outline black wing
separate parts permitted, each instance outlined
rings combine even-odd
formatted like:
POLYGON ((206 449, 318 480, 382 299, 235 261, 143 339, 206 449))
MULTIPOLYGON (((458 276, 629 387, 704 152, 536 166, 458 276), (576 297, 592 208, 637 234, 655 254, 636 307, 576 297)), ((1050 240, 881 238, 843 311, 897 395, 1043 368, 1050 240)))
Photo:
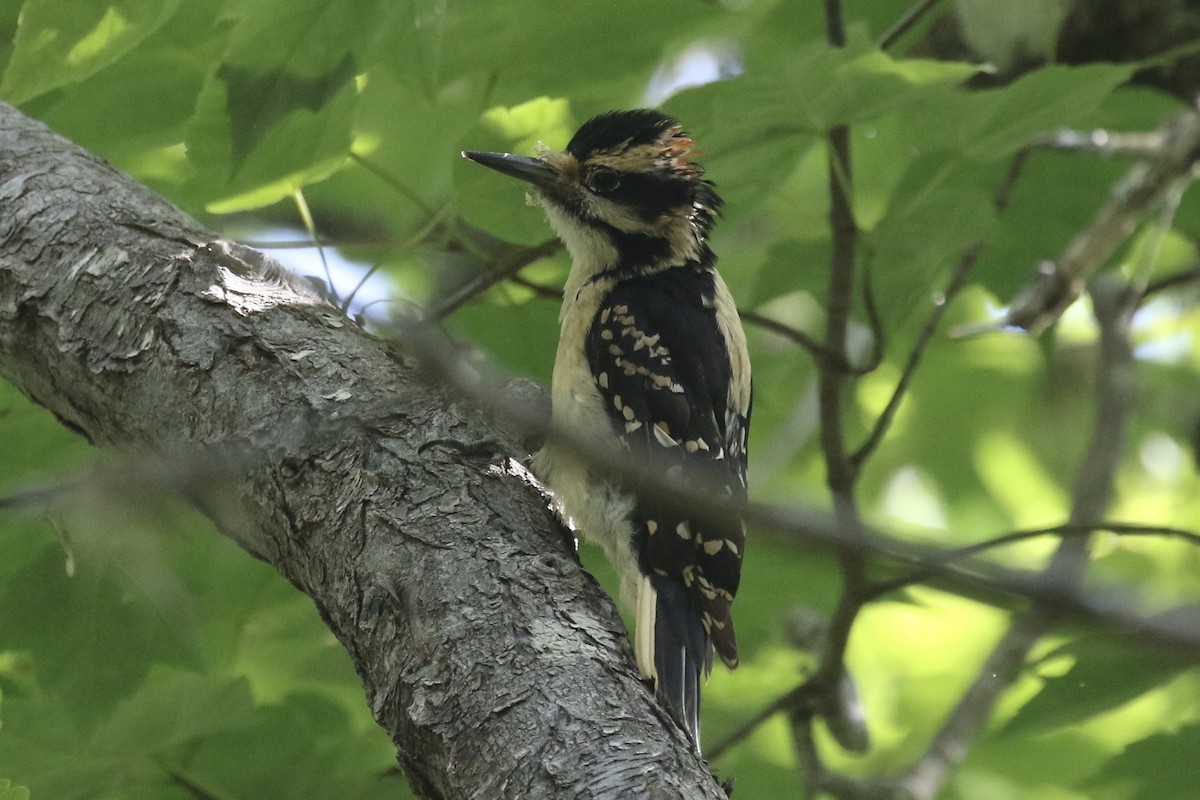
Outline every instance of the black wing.
MULTIPOLYGON (((665 465, 686 481, 699 480, 709 487, 715 483, 729 499, 744 501, 746 493, 746 430, 750 409, 730 408, 731 358, 716 318, 714 272, 698 265, 620 281, 600 306, 587 338, 587 359, 617 434, 634 458, 665 465)), ((711 660, 708 642, 732 669, 739 657, 729 608, 738 587, 745 534, 743 524, 736 512, 701 516, 678 504, 643 495, 638 502, 633 545, 644 573, 663 580, 653 580, 660 595, 673 593, 688 598, 693 616, 703 623, 706 667, 711 660)), ((688 610, 675 607, 675 615, 688 610)))

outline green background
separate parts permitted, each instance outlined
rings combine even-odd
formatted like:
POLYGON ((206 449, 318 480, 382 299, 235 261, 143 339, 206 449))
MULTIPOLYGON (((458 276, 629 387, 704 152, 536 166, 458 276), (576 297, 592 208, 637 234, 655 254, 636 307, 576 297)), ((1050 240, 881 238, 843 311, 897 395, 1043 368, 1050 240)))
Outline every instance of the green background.
MULTIPOLYGON (((521 188, 457 157, 462 148, 532 153, 537 141, 559 148, 592 113, 646 104, 650 83, 692 53, 719 60, 727 79, 676 92, 661 105, 686 123, 727 206, 712 242, 738 304, 817 336, 831 257, 825 131, 850 124, 861 270, 870 270, 888 344, 882 365, 852 383, 845 422, 851 443, 861 441, 884 406, 956 260, 975 241, 985 245, 968 285, 947 313, 948 326, 983 323, 1084 227, 1128 165, 1082 154, 1033 153, 1004 213, 993 202, 1013 157, 1032 136, 1061 128, 1150 130, 1183 103, 1154 89, 1128 86, 1132 65, 1044 66, 998 88, 967 90, 975 65, 904 58, 907 39, 885 54, 873 44, 909 3, 883 0, 850 3, 848 47, 830 50, 818 4, 767 0, 647 2, 218 0, 0 0, 0 96, 159 191, 218 230, 252 240, 281 227, 302 232, 308 218, 343 257, 386 276, 393 312, 432 302, 490 263, 495 240, 534 245, 550 236, 539 210, 525 207, 521 188)), ((0 800, 98 798, 366 798, 406 796, 390 744, 371 719, 348 659, 303 597, 177 500, 153 497, 8 385, 0 382, 0 495, 76 480, 46 514, 0 510, 0 800)), ((1018 529, 1063 523, 1091 423, 1096 332, 1085 300, 1040 340, 1009 333, 966 339, 936 337, 891 430, 866 468, 858 498, 870 523, 903 539, 954 547, 1018 529)), ((1045 639, 941 796, 974 800, 1191 799, 1200 737, 1200 672, 1099 627, 1076 626, 1045 639)), ((873 739, 869 753, 850 757, 820 733, 829 764, 858 776, 899 772, 918 757, 1005 627, 1009 612, 919 586, 869 605, 854 627, 848 654, 873 739)), ((1188 284, 1147 304, 1134 320, 1140 394, 1109 518, 1200 529, 1200 494, 1191 447, 1198 413, 1195 290, 1188 284)), ((704 735, 709 748, 804 678, 815 659, 785 637, 785 621, 799 609, 828 614, 839 593, 838 564, 824 552, 752 530, 736 612, 743 664, 735 674, 717 668, 705 694, 704 735)), ((811 356, 782 337, 748 325, 756 385, 750 487, 753 500, 828 507, 817 432, 816 373, 811 356)), ((510 281, 454 312, 446 329, 503 369, 548 383, 557 330, 557 302, 510 281)), ((1198 550, 1180 541, 1106 534, 1098 538, 1088 584, 1132 588, 1146 614, 1200 601, 1198 550)), ((797 798, 804 789, 787 723, 776 716, 712 765, 745 798, 797 798)), ((1150 279, 1195 266, 1200 210, 1189 195, 1173 219, 1145 224, 1109 267, 1150 279)), ((1055 544, 1042 538, 989 554, 1006 565, 1037 568, 1055 544)), ((560 285, 568 266, 562 254, 530 265, 521 277, 543 287, 560 285)), ((871 334, 860 302, 851 321, 851 349, 865 356, 871 334)), ((586 546, 583 560, 611 587, 607 566, 586 546)))

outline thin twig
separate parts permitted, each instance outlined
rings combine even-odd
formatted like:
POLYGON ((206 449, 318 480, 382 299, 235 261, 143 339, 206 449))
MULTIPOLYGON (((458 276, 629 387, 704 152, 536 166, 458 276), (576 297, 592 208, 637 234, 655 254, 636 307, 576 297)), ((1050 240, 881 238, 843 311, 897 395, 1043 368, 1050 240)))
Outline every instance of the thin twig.
POLYGON ((794 751, 804 779, 804 800, 817 800, 826 778, 826 771, 815 741, 813 737, 813 726, 814 720, 811 711, 802 707, 794 707, 789 715, 789 720, 792 731, 794 751))
POLYGON ((1114 186, 1106 203, 1100 208, 1087 228, 1076 235, 1056 260, 1043 262, 1034 278, 1021 289, 1011 303, 1004 324, 1023 328, 1036 335, 1058 319, 1061 314, 1083 291, 1088 280, 1136 230, 1148 212, 1156 208, 1174 191, 1179 191, 1177 181, 1193 179, 1192 172, 1200 146, 1200 114, 1190 110, 1174 117, 1160 128, 1162 141, 1153 158, 1137 164, 1114 186))
POLYGON ((349 158, 353 161, 382 180, 415 205, 427 215, 431 217, 436 216, 436 211, 423 200, 420 195, 409 187, 397 177, 372 161, 351 151, 349 158))
POLYGON ((954 298, 965 284, 966 279, 978 256, 980 248, 975 244, 962 255, 943 293, 918 337, 895 389, 884 409, 876 420, 868 437, 850 458, 855 468, 859 469, 876 449, 890 428, 900 405, 919 366, 928 345, 939 328, 941 321, 954 298))
POLYGON ((79 489, 77 481, 67 480, 32 489, 17 492, 0 497, 0 509, 35 508, 43 508, 50 505, 51 501, 69 492, 79 489))
POLYGON ((1190 284, 1200 282, 1200 266, 1195 266, 1178 272, 1158 278, 1149 282, 1142 294, 1143 299, 1173 288, 1190 284))
POLYGON ((903 13, 885 32, 879 39, 879 48, 885 51, 891 48, 898 39, 914 27, 940 0, 921 0, 903 13))
MULTIPOLYGON (((1046 536, 1087 536, 1097 532, 1108 532, 1119 536, 1142 537, 1158 537, 1179 539, 1200 546, 1200 533, 1176 527, 1114 522, 1104 522, 1099 524, 1082 526, 1069 524, 1032 529, 1017 530, 969 545, 945 550, 930 557, 930 563, 947 564, 1003 546, 1046 536)), ((933 574, 923 568, 887 581, 876 581, 873 587, 873 599, 928 580, 933 574)))
POLYGON ((1107 130, 1077 131, 1067 129, 1035 136, 1026 147, 1031 148, 1067 152, 1093 153, 1108 158, 1136 159, 1141 160, 1160 158, 1166 138, 1162 131, 1127 133, 1114 133, 1107 130))
POLYGON ((536 296, 547 299, 561 301, 562 297, 562 291, 560 287, 543 285, 530 280, 518 274, 514 274, 508 279, 513 283, 533 291, 536 296))
POLYGON ((178 786, 195 800, 226 800, 226 796, 213 793, 192 780, 179 771, 159 763, 172 783, 178 786))
POLYGON ((854 371, 854 366, 846 362, 844 354, 835 352, 813 337, 799 329, 752 310, 739 309, 739 315, 743 322, 757 326, 787 338, 809 351, 820 362, 846 372, 854 371))
POLYGON ((794 749, 804 777, 806 800, 815 800, 824 793, 855 800, 901 800, 894 782, 887 780, 853 778, 826 768, 821 758, 813 732, 813 714, 807 709, 797 706, 790 715, 789 719, 793 733, 794 749))
POLYGON ((531 247, 517 247, 509 250, 495 260, 490 268, 480 273, 442 301, 436 308, 429 310, 428 321, 432 323, 440 321, 471 300, 530 264, 558 252, 562 247, 561 243, 556 237, 531 247))
POLYGON ((1003 213, 1006 209, 1013 193, 1023 173, 1031 152, 1030 148, 1026 146, 1021 148, 1014 154, 1005 177, 997 189, 992 201, 998 213, 1003 213))
POLYGON ((328 296, 338 300, 337 295, 328 263, 324 247, 320 245, 320 238, 317 231, 314 218, 301 188, 296 188, 293 192, 293 199, 301 218, 304 227, 317 250, 325 278, 328 296))
POLYGON ((863 281, 862 294, 872 338, 872 353, 867 362, 859 368, 851 371, 856 375, 864 375, 874 371, 882 363, 886 349, 886 333, 875 295, 871 269, 869 265, 863 270, 863 281))
MULTIPOLYGON (((1090 292, 1094 313, 1100 333, 1098 353, 1097 405, 1091 440, 1073 487, 1071 512, 1067 523, 1074 526, 1095 526, 1101 523, 1112 496, 1130 419, 1134 407, 1136 365, 1130 336, 1131 318, 1137 306, 1137 294, 1117 276, 1105 276, 1092 282, 1090 292)), ((1079 585, 1088 561, 1086 551, 1090 537, 1065 539, 1060 545, 1048 569, 1069 585, 1079 585)))
POLYGON ((761 725, 776 714, 795 706, 805 697, 808 692, 806 685, 801 685, 782 695, 748 719, 718 743, 706 749, 706 757, 710 760, 714 761, 747 738, 761 725))
POLYGON ((1065 130, 1034 137, 1014 154, 1007 173, 996 193, 994 203, 998 212, 1004 211, 1031 155, 1036 150, 1050 150, 1064 152, 1089 152, 1112 158, 1133 158, 1145 160, 1160 157, 1165 138, 1161 131, 1129 134, 1116 134, 1099 129, 1086 132, 1065 130))
POLYGON ((1071 536, 1087 535, 1096 532, 1108 532, 1120 536, 1145 537, 1149 536, 1180 539, 1196 545, 1200 545, 1200 533, 1176 527, 1117 522, 1103 522, 1092 525, 1067 524, 1044 528, 1015 531, 984 542, 947 552, 946 556, 952 559, 977 554, 991 548, 1048 535, 1071 536))
MULTIPOLYGON (((418 245, 431 236, 436 229, 444 224, 444 218, 449 212, 450 207, 448 205, 431 217, 413 234, 405 241, 392 247, 393 253, 402 253, 416 249, 418 245)), ((341 312, 348 315, 349 309, 358 293, 370 278, 374 274, 382 267, 382 261, 377 261, 367 270, 358 283, 339 306, 341 312)))
POLYGON ((993 649, 980 669, 978 676, 967 689, 921 758, 899 783, 913 800, 931 800, 937 795, 953 767, 962 762, 987 721, 998 697, 1018 676, 1029 651, 1045 631, 1041 622, 1027 615, 1017 619, 993 649))
POLYGON ((1140 248, 1140 257, 1133 268, 1129 283, 1129 290, 1138 296, 1136 303, 1140 304, 1145 297, 1146 290, 1150 283, 1150 276, 1158 260, 1167 237, 1171 230, 1183 198, 1184 194, 1195 178, 1189 175, 1175 180, 1165 195, 1160 206, 1158 218, 1155 222, 1148 225, 1150 242, 1148 247, 1140 248))
POLYGON ((826 39, 829 45, 836 48, 843 48, 846 43, 846 27, 844 10, 841 0, 825 0, 826 39))
MULTIPOLYGON (((821 342, 798 328, 786 324, 754 310, 739 308, 738 313, 742 322, 769 331, 792 341, 808 351, 819 362, 848 374, 857 375, 865 374, 873 370, 877 365, 874 354, 870 364, 859 367, 847 362, 844 355, 832 352, 821 342)), ((562 293, 560 288, 539 284, 515 273, 507 278, 513 283, 532 290, 538 297, 561 301, 562 293)))
POLYGON ((302 240, 289 240, 267 241, 247 239, 238 239, 237 241, 244 246, 254 249, 261 250, 307 249, 319 247, 325 247, 339 249, 355 247, 376 248, 386 248, 394 246, 394 242, 384 240, 322 239, 315 240, 310 239, 302 240))
POLYGON ((739 309, 739 316, 744 323, 752 324, 791 340, 819 358, 826 358, 833 355, 827 352, 823 344, 813 337, 801 330, 778 321, 759 312, 745 309, 739 309))
MULTIPOLYGON (((850 297, 853 290, 855 231, 840 177, 849 174, 847 130, 843 127, 831 133, 831 188, 835 198, 831 214, 835 231, 834 258, 831 273, 825 346, 844 356, 850 297)), ((820 436, 826 468, 826 482, 831 492, 838 526, 849 536, 855 536, 861 524, 853 492, 856 479, 855 469, 847 454, 844 427, 844 396, 845 374, 826 365, 819 371, 818 382, 821 430, 820 436)), ((865 561, 857 554, 849 553, 840 557, 843 586, 831 623, 820 665, 812 681, 834 697, 836 684, 844 668, 844 655, 851 628, 861 606, 860 593, 866 582, 865 561)))
POLYGON ((383 261, 376 261, 367 269, 356 284, 339 305, 339 310, 344 314, 348 314, 349 309, 358 293, 376 272, 382 267, 383 261))

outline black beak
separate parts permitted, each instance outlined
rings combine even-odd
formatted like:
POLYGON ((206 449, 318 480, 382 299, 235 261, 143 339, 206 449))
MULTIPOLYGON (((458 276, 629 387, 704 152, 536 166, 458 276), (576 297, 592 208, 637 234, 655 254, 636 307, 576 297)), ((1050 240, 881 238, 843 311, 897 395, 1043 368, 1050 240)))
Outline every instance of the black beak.
POLYGON ((538 159, 503 153, 471 151, 462 151, 461 156, 502 173, 540 187, 551 183, 558 177, 554 168, 538 159))

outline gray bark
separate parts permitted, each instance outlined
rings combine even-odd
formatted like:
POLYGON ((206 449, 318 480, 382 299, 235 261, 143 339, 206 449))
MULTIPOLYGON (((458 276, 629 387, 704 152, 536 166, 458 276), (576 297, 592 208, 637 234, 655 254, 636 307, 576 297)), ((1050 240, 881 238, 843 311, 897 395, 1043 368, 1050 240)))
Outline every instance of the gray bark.
POLYGON ((636 675, 623 627, 609 600, 578 564, 571 541, 553 521, 540 494, 520 478, 447 448, 418 449, 435 437, 471 441, 497 435, 486 419, 423 380, 418 366, 396 355, 268 259, 211 233, 156 195, 9 106, 0 103, 0 374, 95 444, 127 453, 172 453, 172 462, 189 464, 186 492, 228 534, 306 593, 353 659, 374 716, 397 745, 399 763, 418 794, 425 798, 554 797, 724 797, 708 771, 636 675))

